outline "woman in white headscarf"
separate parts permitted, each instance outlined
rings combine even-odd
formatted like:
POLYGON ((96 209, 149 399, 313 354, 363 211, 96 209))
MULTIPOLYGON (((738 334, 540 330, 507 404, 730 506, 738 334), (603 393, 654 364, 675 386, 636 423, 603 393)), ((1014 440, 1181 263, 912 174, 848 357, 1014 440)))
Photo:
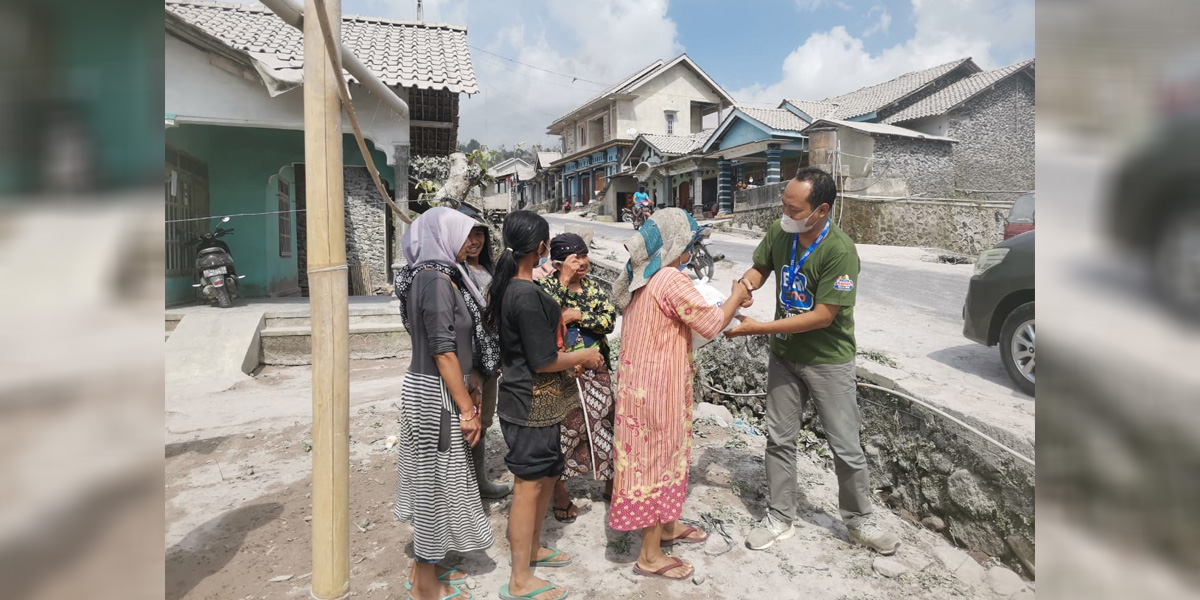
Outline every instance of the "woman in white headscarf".
POLYGON ((623 313, 615 424, 615 480, 609 515, 610 528, 622 531, 641 530, 642 546, 633 571, 639 575, 681 580, 692 576, 693 567, 679 558, 665 556, 661 546, 705 542, 707 533, 678 523, 687 490, 692 424, 692 331, 712 340, 728 324, 747 293, 743 285, 722 305, 710 305, 681 270, 687 265, 698 226, 692 217, 680 208, 665 208, 657 212, 624 244, 631 255, 623 276, 614 283, 614 298, 623 313))
POLYGON ((450 552, 468 552, 491 547, 493 538, 487 515, 483 510, 469 451, 482 437, 479 415, 479 383, 471 380, 474 339, 482 329, 479 307, 483 305, 479 290, 461 268, 474 220, 449 208, 433 208, 421 215, 403 236, 402 245, 408 265, 397 274, 396 285, 403 321, 411 336, 412 358, 403 385, 398 446, 398 491, 394 511, 399 520, 412 524, 415 563, 409 577, 411 597, 423 600, 465 596, 456 586, 465 580, 465 574, 436 564, 450 552))

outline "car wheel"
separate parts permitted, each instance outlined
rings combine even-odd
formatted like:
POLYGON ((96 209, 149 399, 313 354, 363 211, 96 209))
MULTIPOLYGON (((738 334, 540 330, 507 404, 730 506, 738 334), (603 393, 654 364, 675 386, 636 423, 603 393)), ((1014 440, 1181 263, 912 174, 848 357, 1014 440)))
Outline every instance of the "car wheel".
POLYGON ((1035 302, 1028 302, 1019 306, 1010 313, 1002 325, 999 343, 1003 364, 1010 377, 1021 391, 1032 396, 1035 392, 1035 302))
POLYGON ((1164 223, 1158 234, 1154 252, 1154 289, 1163 301, 1180 315, 1193 320, 1200 320, 1200 205, 1194 205, 1175 212, 1164 223))

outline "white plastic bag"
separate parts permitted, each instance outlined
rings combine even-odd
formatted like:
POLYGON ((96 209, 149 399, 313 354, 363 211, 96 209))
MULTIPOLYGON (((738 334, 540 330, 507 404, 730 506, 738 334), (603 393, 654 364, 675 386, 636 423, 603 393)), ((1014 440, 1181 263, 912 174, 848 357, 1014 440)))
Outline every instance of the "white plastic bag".
MULTIPOLYGON (((693 280, 694 285, 707 302, 711 305, 717 306, 722 305, 729 296, 706 281, 693 280)), ((693 351, 697 350, 715 339, 706 338, 693 330, 692 333, 692 347, 693 351)), ((733 319, 725 328, 726 330, 737 325, 737 319, 733 319)))

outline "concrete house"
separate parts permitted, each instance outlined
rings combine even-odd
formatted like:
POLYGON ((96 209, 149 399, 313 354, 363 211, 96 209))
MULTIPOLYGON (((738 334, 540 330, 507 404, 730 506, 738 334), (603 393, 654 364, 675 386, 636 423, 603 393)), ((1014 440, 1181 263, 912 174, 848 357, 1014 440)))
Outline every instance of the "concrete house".
MULTIPOLYGON (((225 227, 237 230, 226 238, 243 279, 240 292, 247 297, 304 295, 307 285, 302 79, 304 58, 302 34, 261 6, 180 0, 165 0, 166 217, 166 294, 168 304, 193 301, 194 249, 188 242, 191 235, 214 228, 221 216, 232 215, 225 227)), ((349 88, 374 162, 395 198, 409 199, 408 157, 448 155, 457 144, 459 94, 478 92, 463 27, 353 16, 342 20, 342 39, 383 83, 409 105, 409 118, 400 117, 380 98, 352 78, 349 88)), ((344 117, 345 223, 352 294, 373 294, 387 287, 399 225, 377 195, 348 122, 344 117)))
MULTIPOLYGON (((537 152, 535 156, 534 174, 529 182, 530 194, 526 208, 552 205, 554 201, 563 197, 561 191, 561 167, 551 166, 563 157, 561 152, 537 152)), ((561 201, 558 201, 558 207, 550 206, 550 208, 561 208, 561 201)))
POLYGON ((733 105, 733 98, 684 53, 669 61, 658 60, 624 79, 553 122, 547 129, 547 134, 560 136, 562 140, 562 157, 550 165, 561 170, 561 194, 574 205, 580 206, 600 200, 599 212, 612 215, 636 189, 636 180, 625 176, 618 185, 610 185, 610 178, 619 171, 636 137, 642 133, 673 136, 697 134, 705 129, 705 122, 719 120, 721 111, 733 105))
POLYGON ((510 158, 491 167, 487 172, 494 180, 488 191, 483 197, 483 207, 487 210, 493 210, 507 212, 523 208, 531 191, 527 184, 533 177, 535 172, 534 167, 522 158, 510 158))
POLYGON ((999 69, 978 73, 958 81, 887 117, 882 122, 934 135, 954 138, 958 142, 953 148, 953 196, 994 200, 1015 198, 1020 192, 1034 189, 1035 153, 1035 60, 1029 59, 999 69))
POLYGON ((679 207, 691 211, 696 207, 711 206, 715 201, 717 194, 716 167, 695 154, 715 130, 709 128, 693 134, 683 135, 639 134, 634 143, 624 164, 625 168, 614 177, 632 176, 646 185, 647 191, 659 206, 679 207))
MULTIPOLYGON (((845 230, 862 243, 932 246, 973 254, 1000 241, 1004 217, 1013 199, 1034 186, 1034 63, 1032 59, 984 73, 967 57, 821 101, 785 100, 779 107, 804 123, 792 148, 803 149, 796 163, 768 160, 767 187, 734 192, 735 222, 759 227, 768 221, 783 183, 774 185, 773 164, 780 164, 781 179, 786 180, 794 167, 810 163, 837 175, 843 199, 837 213, 845 230)), ((764 115, 757 129, 751 112, 729 116, 704 149, 712 157, 715 149, 736 148, 735 144, 779 144, 786 136, 770 138, 761 126, 771 119, 764 115)), ((733 165, 745 172, 751 167, 738 160, 733 165)))

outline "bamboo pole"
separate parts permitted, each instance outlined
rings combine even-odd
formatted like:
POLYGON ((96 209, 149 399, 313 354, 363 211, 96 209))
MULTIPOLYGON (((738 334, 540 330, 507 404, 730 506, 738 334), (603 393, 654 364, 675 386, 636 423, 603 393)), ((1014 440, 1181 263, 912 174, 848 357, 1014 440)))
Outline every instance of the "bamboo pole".
MULTIPOLYGON (((312 437, 312 596, 320 600, 335 600, 349 596, 348 470, 349 464, 348 303, 344 223, 343 150, 340 101, 338 91, 340 74, 331 65, 318 17, 319 3, 305 2, 304 47, 305 166, 307 187, 308 260, 312 325, 312 392, 313 414, 312 437)), ((324 1, 334 39, 340 39, 341 0, 324 1)))

